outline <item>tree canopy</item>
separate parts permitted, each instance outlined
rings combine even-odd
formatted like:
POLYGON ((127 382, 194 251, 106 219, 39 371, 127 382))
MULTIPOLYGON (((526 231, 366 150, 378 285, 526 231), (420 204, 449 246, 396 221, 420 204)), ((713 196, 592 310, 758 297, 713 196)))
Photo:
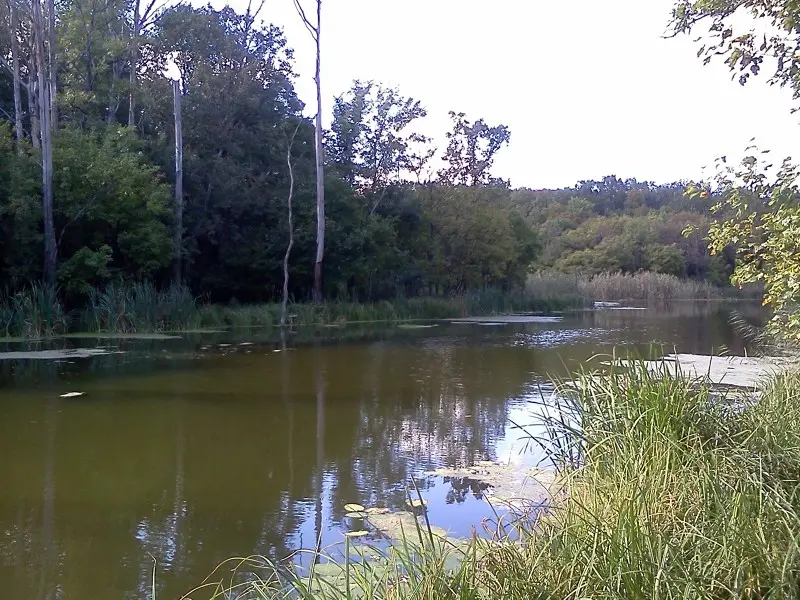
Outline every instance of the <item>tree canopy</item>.
MULTIPOLYGON (((798 167, 788 158, 779 165, 768 159, 768 152, 751 147, 740 165, 729 165, 725 157, 718 159, 717 173, 713 180, 689 185, 688 198, 704 200, 714 196, 720 200, 712 207, 716 217, 709 227, 709 246, 713 254, 734 253, 736 261, 732 279, 738 285, 761 283, 765 288, 764 302, 775 309, 770 331, 780 336, 800 341, 800 315, 797 304, 800 293, 800 263, 797 252, 800 241, 800 192, 798 167)), ((800 100, 800 2, 792 0, 682 0, 674 8, 672 26, 676 34, 701 30, 699 55, 707 65, 716 57, 721 57, 743 86, 767 67, 770 83, 791 88, 795 100, 800 100)))
MULTIPOLYGON (((173 91, 165 72, 173 67, 180 75, 183 141, 183 228, 180 234, 183 278, 192 291, 215 301, 264 301, 278 298, 283 286, 283 261, 289 237, 287 203, 290 181, 286 152, 292 165, 293 243, 290 264, 290 297, 303 301, 312 295, 316 246, 315 127, 296 91, 292 48, 281 29, 229 8, 71 0, 55 4, 57 119, 54 129, 53 179, 58 285, 70 297, 79 300, 92 287, 120 279, 169 285, 176 227, 170 189, 175 185, 173 91)), ((613 177, 581 182, 566 190, 516 190, 492 172, 495 158, 512 139, 508 127, 453 111, 445 147, 438 150, 420 126, 428 113, 423 101, 373 81, 356 81, 335 98, 332 123, 324 133, 325 192, 325 295, 364 301, 413 294, 453 294, 484 287, 511 288, 523 284, 528 273, 541 268, 584 273, 650 270, 724 283, 730 263, 710 256, 701 241, 709 202, 691 201, 681 195, 679 183, 661 186, 613 177), (701 232, 689 240, 679 234, 690 223, 701 232)), ((0 286, 17 287, 42 278, 43 231, 40 127, 30 3, 10 0, 0 19, 0 286)))

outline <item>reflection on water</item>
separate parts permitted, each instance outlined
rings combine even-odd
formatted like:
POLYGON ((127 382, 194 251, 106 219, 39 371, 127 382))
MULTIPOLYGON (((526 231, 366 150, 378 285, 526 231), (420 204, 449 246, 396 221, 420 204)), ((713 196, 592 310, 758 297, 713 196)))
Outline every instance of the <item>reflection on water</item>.
POLYGON ((254 554, 282 557, 297 549, 337 543, 346 527, 343 507, 347 502, 403 508, 408 481, 414 476, 427 500, 431 521, 463 537, 492 513, 481 499, 484 490, 472 481, 424 477, 423 472, 441 466, 466 466, 478 460, 533 463, 542 456, 526 450, 525 432, 512 427, 512 421, 537 434, 530 406, 550 377, 581 367, 591 356, 624 344, 628 352, 649 353, 655 344, 690 352, 741 351, 742 343, 729 328, 725 309, 705 304, 668 315, 646 311, 581 312, 558 323, 487 327, 442 325, 426 330, 368 331, 342 344, 323 339, 276 354, 276 340, 252 333, 183 340, 122 342, 125 353, 69 363, 0 363, 0 445, 0 588, 8 598, 80 600, 96 597, 149 598, 153 556, 158 560, 158 594, 174 598, 193 587, 224 558, 254 554), (58 399, 60 392, 84 390, 84 398, 58 399))

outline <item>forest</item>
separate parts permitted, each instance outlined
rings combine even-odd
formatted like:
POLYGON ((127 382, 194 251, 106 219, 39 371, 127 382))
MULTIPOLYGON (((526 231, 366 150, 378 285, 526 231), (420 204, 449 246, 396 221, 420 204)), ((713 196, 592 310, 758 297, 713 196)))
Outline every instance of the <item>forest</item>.
POLYGON ((531 273, 544 270, 587 275, 651 271, 727 285, 734 261, 729 253, 710 256, 705 238, 710 222, 711 200, 684 196, 685 181, 659 185, 611 176, 558 190, 517 189, 492 174, 494 157, 511 141, 509 128, 453 110, 443 149, 417 131, 427 113, 423 102, 377 82, 358 81, 335 97, 332 122, 321 133, 324 173, 324 263, 318 252, 315 123, 296 91, 292 48, 281 29, 263 23, 256 12, 124 1, 74 0, 45 4, 4 0, 0 5, 0 288, 11 292, 40 281, 55 288, 68 305, 81 305, 92 291, 114 282, 150 282, 162 289, 178 282, 209 302, 266 302, 280 299, 287 261, 289 298, 299 303, 313 298, 315 263, 320 262, 322 297, 357 302, 416 296, 454 296, 478 289, 517 290, 531 273), (180 131, 182 157, 176 169, 176 122, 180 131), (170 70, 180 73, 179 86, 164 74, 170 70))

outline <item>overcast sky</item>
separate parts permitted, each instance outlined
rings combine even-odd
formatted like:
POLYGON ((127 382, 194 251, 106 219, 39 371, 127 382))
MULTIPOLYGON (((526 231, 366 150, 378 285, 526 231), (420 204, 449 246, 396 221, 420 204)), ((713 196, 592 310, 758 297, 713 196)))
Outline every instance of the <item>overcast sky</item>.
MULTIPOLYGON (((691 38, 663 39, 673 2, 667 0, 323 0, 323 95, 328 126, 333 96, 349 88, 353 79, 372 80, 399 87, 402 94, 421 100, 429 114, 420 132, 434 136, 442 147, 450 110, 466 112, 469 119, 484 118, 490 125, 504 123, 511 129, 512 143, 498 154, 494 172, 518 187, 560 187, 609 174, 663 182, 696 177, 720 155, 739 156, 752 138, 781 157, 792 154, 798 138, 800 115, 790 115, 791 94, 757 80, 742 88, 720 61, 704 67, 691 38)), ((283 27, 296 54, 297 90, 313 116, 313 42, 295 14, 292 0, 267 0, 260 17, 283 27)), ((235 9, 244 10, 247 0, 231 0, 235 9)), ((310 11, 316 0, 301 0, 310 11)))

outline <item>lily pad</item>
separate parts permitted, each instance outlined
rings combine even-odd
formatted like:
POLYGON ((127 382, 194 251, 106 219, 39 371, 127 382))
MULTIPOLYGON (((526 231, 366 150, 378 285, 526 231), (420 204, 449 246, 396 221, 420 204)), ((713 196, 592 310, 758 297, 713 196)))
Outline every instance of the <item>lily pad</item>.
POLYGON ((392 509, 381 507, 369 507, 364 512, 368 515, 381 515, 390 513, 392 509))
POLYGON ((346 504, 343 509, 349 513, 359 512, 360 513, 365 511, 365 509, 362 505, 353 503, 349 504, 346 504))
POLYGON ((227 331, 223 329, 201 329, 196 329, 176 330, 167 332, 165 333, 184 334, 216 334, 227 333, 227 331))
POLYGON ((83 392, 67 392, 69 393, 62 394, 58 397, 63 398, 70 398, 82 396, 86 393, 83 392))
POLYGON ((360 518, 362 519, 366 517, 366 513, 364 512, 350 512, 345 515, 346 518, 356 519, 360 518))
POLYGON ((181 336, 175 335, 171 335, 160 333, 124 333, 102 332, 86 332, 82 333, 65 334, 58 337, 69 339, 122 339, 145 340, 166 340, 181 339, 181 336))
POLYGON ((365 530, 357 530, 359 531, 346 532, 344 535, 351 538, 356 537, 361 537, 365 536, 369 534, 369 532, 365 530))
POLYGON ((419 508, 424 506, 427 505, 427 500, 423 499, 410 499, 412 500, 407 500, 407 504, 413 508, 419 508))

